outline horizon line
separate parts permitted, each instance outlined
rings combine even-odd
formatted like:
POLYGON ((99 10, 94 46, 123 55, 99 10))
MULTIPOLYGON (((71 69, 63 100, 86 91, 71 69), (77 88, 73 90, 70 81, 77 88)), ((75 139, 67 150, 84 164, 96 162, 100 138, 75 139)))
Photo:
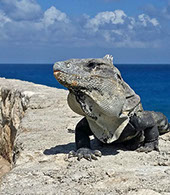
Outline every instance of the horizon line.
MULTIPOLYGON (((170 65, 170 61, 169 63, 113 63, 113 65, 170 65)), ((48 65, 46 64, 52 65, 56 63, 0 63, 0 65, 48 65)))

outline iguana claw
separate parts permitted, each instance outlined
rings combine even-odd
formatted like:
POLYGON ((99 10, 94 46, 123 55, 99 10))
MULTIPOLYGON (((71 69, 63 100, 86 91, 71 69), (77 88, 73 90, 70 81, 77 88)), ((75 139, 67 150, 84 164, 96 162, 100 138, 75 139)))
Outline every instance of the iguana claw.
POLYGON ((155 141, 143 144, 145 145, 140 147, 137 149, 137 152, 143 152, 147 153, 152 151, 155 150, 159 152, 158 143, 158 142, 156 139, 155 141))
POLYGON ((92 161, 92 159, 95 160, 97 160, 97 156, 100 157, 102 156, 101 152, 98 150, 92 150, 88 148, 81 148, 76 151, 73 150, 69 152, 68 157, 69 158, 73 157, 77 157, 77 161, 78 159, 79 161, 83 158, 88 159, 86 160, 92 161))

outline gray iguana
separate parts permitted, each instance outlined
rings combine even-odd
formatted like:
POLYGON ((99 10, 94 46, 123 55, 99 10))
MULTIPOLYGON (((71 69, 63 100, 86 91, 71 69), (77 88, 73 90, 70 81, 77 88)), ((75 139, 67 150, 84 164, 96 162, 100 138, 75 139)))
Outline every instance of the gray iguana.
POLYGON ((139 97, 122 78, 120 72, 113 64, 113 58, 111 55, 107 55, 103 58, 95 59, 73 59, 65 61, 56 62, 53 67, 55 79, 69 90, 68 103, 71 109, 84 117, 77 125, 75 131, 75 136, 77 151, 71 151, 69 155, 77 156, 79 160, 83 157, 90 160, 93 159, 97 159, 96 156, 101 156, 100 151, 91 149, 89 136, 93 135, 100 141, 104 143, 123 142, 128 142, 130 139, 130 145, 132 149, 138 149, 140 151, 148 152, 154 150, 158 150, 158 137, 160 133, 168 132, 170 130, 170 126, 166 117, 161 112, 144 111, 139 97))

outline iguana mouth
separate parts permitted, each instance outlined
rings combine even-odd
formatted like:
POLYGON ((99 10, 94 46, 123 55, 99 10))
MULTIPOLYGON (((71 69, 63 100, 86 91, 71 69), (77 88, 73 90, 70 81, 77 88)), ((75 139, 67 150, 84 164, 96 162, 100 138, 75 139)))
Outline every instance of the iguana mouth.
POLYGON ((53 73, 55 77, 57 77, 61 74, 59 73, 65 73, 63 71, 59 70, 54 70, 53 73))
POLYGON ((63 72, 60 70, 56 70, 55 69, 54 74, 59 72, 63 72))

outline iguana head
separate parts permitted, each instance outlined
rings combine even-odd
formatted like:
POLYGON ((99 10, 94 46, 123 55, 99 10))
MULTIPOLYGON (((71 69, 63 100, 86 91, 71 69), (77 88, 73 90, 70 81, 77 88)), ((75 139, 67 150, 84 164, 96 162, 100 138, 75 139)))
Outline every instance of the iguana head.
POLYGON ((113 58, 111 55, 107 55, 103 58, 93 59, 71 59, 66 61, 56 62, 53 67, 55 77, 62 85, 71 90, 84 88, 85 90, 88 85, 88 89, 93 88, 95 88, 97 84, 101 83, 101 79, 104 83, 104 79, 115 78, 116 80, 118 75, 120 77, 119 71, 113 66, 113 58))

